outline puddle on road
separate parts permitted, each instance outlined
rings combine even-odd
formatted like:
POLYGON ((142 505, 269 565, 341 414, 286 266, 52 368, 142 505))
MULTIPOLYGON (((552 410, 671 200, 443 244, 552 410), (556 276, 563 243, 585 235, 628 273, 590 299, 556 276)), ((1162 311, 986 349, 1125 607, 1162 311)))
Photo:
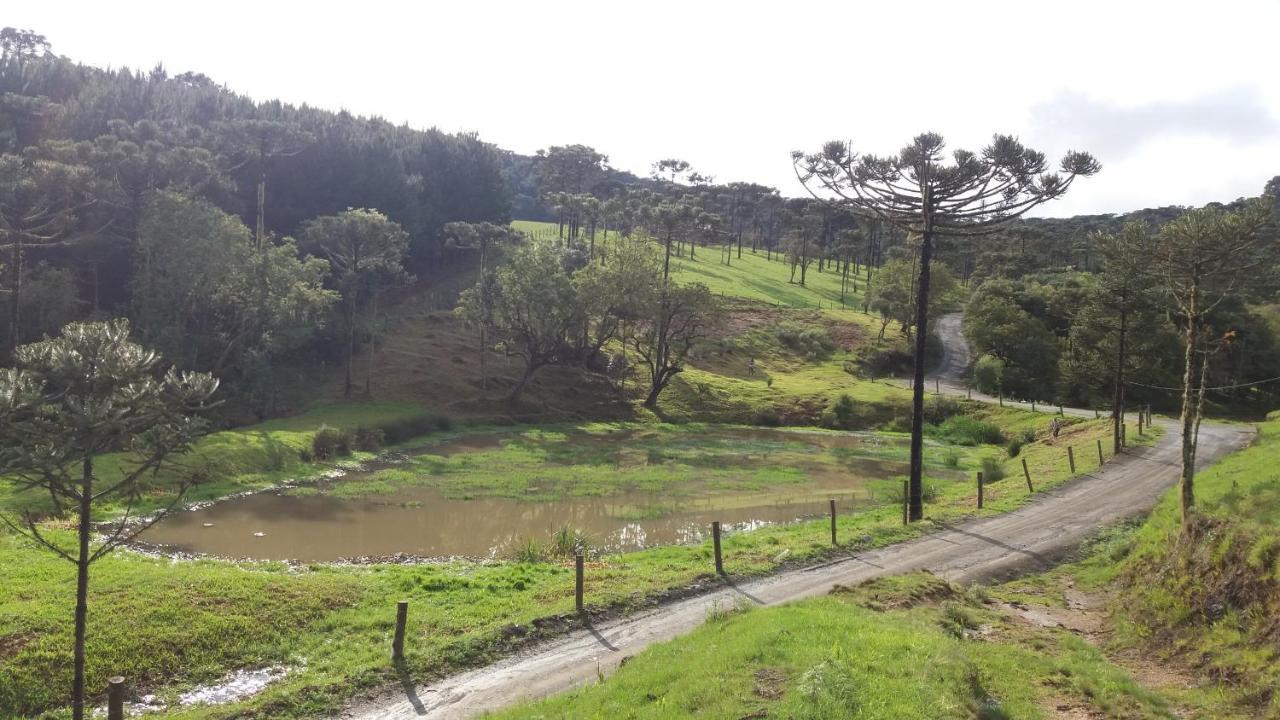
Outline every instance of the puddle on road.
MULTIPOLYGON (((294 495, 270 492, 230 499, 197 510, 174 513, 141 536, 144 542, 178 551, 234 558, 310 561, 326 561, 405 554, 424 557, 493 557, 506 555, 530 538, 545 543, 557 529, 567 525, 585 534, 593 545, 615 551, 630 551, 658 545, 698 542, 708 533, 711 521, 718 520, 729 530, 746 529, 827 514, 829 498, 836 498, 843 513, 871 501, 867 481, 905 473, 905 463, 880 459, 841 457, 836 451, 896 444, 898 438, 749 429, 717 429, 700 436, 753 444, 752 450, 767 454, 772 443, 801 444, 835 456, 839 469, 807 467, 808 481, 761 490, 716 492, 693 483, 679 495, 630 491, 605 497, 574 497, 549 501, 528 501, 502 497, 448 498, 433 486, 413 486, 373 499, 344 499, 321 494, 294 495)), ((497 447, 505 435, 495 434, 458 438, 427 448, 432 455, 456 454, 497 447)), ((629 452, 629 431, 592 437, 591 442, 616 443, 620 455, 629 452)), ((679 448, 677 441, 662 446, 679 448)))

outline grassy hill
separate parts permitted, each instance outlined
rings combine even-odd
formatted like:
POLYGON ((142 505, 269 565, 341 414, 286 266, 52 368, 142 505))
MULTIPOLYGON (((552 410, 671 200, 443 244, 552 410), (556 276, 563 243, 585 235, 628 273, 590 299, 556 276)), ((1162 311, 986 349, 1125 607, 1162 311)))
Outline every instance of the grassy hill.
MULTIPOLYGON (((811 424, 820 422, 831 403, 844 393, 857 403, 857 420, 847 427, 881 427, 900 416, 908 396, 895 384, 877 380, 910 362, 905 342, 897 333, 878 340, 878 322, 857 310, 840 308, 840 277, 810 269, 805 287, 791 282, 787 264, 748 252, 728 266, 720 263, 714 250, 704 249, 695 260, 676 258, 673 268, 677 281, 706 283, 726 304, 725 322, 695 353, 686 372, 679 376, 660 402, 663 417, 670 420, 778 424, 811 424)), ((410 403, 469 422, 536 422, 635 418, 642 389, 633 381, 619 394, 598 376, 576 368, 553 366, 540 370, 518 407, 503 400, 518 373, 518 359, 491 350, 486 356, 487 388, 481 393, 478 333, 439 308, 430 282, 388 310, 388 327, 372 360, 371 397, 410 403)), ((555 224, 519 221, 513 225, 534 236, 555 237, 555 224)), ((339 400, 341 387, 336 371, 322 387, 322 397, 339 400)), ((357 381, 364 377, 370 357, 357 358, 357 381)), ((847 297, 849 308, 861 307, 861 294, 851 292, 847 297)), ((453 287, 456 276, 440 282, 453 287)))

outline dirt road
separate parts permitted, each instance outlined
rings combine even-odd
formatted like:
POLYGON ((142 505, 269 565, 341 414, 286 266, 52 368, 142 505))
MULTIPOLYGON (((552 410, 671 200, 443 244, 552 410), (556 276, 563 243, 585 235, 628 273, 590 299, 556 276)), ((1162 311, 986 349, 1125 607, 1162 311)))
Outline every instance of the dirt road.
MULTIPOLYGON (((1162 492, 1176 481, 1180 467, 1176 432, 1166 432, 1157 446, 1126 453, 1095 474, 1081 476, 1043 495, 1014 513, 966 522, 918 539, 834 561, 740 584, 581 630, 495 664, 406 692, 400 691, 348 710, 342 717, 359 719, 468 718, 526 699, 540 697, 577 687, 615 669, 623 658, 697 628, 714 607, 731 607, 740 602, 771 605, 827 594, 834 584, 852 584, 879 576, 924 569, 955 581, 985 580, 1043 568, 1062 557, 1102 527, 1150 509, 1162 492)), ((930 377, 946 392, 964 394, 962 376, 969 359, 957 314, 939 320, 945 351, 940 369, 930 377)), ((1244 445, 1252 435, 1250 428, 1206 424, 1202 427, 1199 454, 1203 466, 1244 445)), ((1093 417, 1093 410, 1068 412, 1093 417)))

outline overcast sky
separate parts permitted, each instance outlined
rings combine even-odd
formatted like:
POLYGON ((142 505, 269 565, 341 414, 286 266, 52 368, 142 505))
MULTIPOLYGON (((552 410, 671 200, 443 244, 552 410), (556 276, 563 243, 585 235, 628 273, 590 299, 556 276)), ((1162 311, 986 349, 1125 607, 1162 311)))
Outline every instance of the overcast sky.
POLYGON ((553 144, 586 143, 607 154, 614 166, 645 175, 654 159, 679 156, 718 181, 749 180, 778 186, 786 195, 801 194, 788 158, 791 149, 814 151, 827 139, 849 139, 857 150, 891 153, 920 131, 940 131, 954 147, 978 148, 995 132, 1011 133, 1055 159, 1069 148, 1092 151, 1105 169, 1041 211, 1045 215, 1122 211, 1155 205, 1194 204, 1259 194, 1266 180, 1280 173, 1280 77, 1275 59, 1280 2, 1034 2, 773 2, 509 2, 271 2, 70 2, 58 0, 7 0, 0 22, 45 33, 58 53, 89 64, 200 71, 241 94, 380 116, 416 127, 476 131, 485 139, 525 154, 553 144))

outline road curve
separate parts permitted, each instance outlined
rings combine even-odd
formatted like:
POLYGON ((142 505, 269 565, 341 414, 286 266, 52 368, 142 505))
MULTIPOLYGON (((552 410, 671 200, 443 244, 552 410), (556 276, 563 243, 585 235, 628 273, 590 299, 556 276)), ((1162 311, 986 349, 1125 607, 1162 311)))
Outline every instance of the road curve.
MULTIPOLYGON (((408 692, 401 690, 349 708, 341 718, 396 720, 415 718, 468 718, 521 701, 561 692, 594 680, 599 672, 611 673, 625 657, 695 629, 715 606, 730 607, 739 602, 772 605, 827 594, 833 585, 858 583, 875 577, 925 569, 956 582, 996 579, 1049 567, 1102 527, 1150 510, 1162 492, 1174 484, 1180 472, 1177 433, 1167 431, 1156 446, 1128 451, 1095 473, 1081 476, 1041 495, 1017 511, 947 527, 918 539, 747 582, 579 630, 483 668, 456 675, 408 692)), ((930 378, 947 392, 963 394, 968 349, 960 330, 960 315, 941 317, 937 326, 944 345, 943 362, 930 378)), ((1201 467, 1246 444, 1253 434, 1251 428, 1203 424, 1198 453, 1201 467)), ((1093 411, 1068 411, 1092 417, 1093 411)))

